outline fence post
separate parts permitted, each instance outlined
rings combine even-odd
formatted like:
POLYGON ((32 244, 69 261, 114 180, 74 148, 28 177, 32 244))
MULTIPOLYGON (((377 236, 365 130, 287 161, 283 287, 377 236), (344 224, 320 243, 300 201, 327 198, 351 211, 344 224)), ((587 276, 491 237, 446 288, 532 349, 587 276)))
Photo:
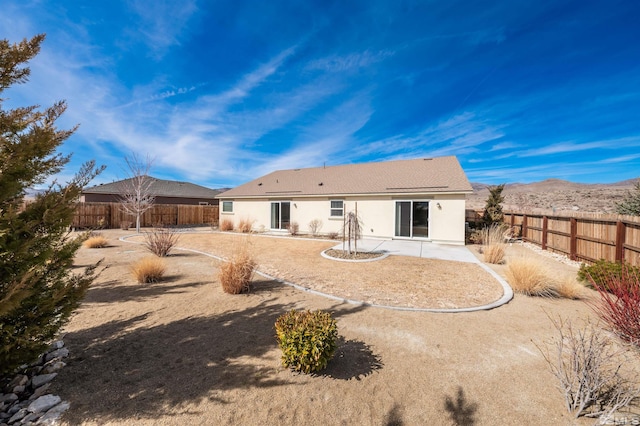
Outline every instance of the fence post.
POLYGON ((570 220, 570 256, 569 256, 571 260, 577 260, 577 219, 572 217, 570 220))
POLYGON ((548 218, 545 214, 545 216, 543 216, 542 230, 542 234, 541 245, 542 250, 546 250, 547 248, 547 242, 548 234, 547 236, 548 226, 548 218))
POLYGON ((521 230, 522 234, 522 240, 524 241, 528 241, 527 234, 527 215, 523 213, 522 226, 521 230))
POLYGON ((616 222, 616 244, 615 261, 617 262, 624 263, 624 249, 626 234, 626 227, 625 223, 620 220, 616 222))

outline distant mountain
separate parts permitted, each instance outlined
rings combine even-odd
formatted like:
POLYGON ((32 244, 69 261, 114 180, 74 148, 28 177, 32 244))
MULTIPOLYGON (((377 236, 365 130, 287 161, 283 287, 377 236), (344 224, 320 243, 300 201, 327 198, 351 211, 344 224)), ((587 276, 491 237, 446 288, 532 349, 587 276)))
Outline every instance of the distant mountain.
MULTIPOLYGON (((607 184, 591 184, 577 183, 559 179, 548 179, 539 182, 506 184, 503 193, 505 200, 503 204, 505 209, 540 209, 557 211, 568 210, 587 212, 593 212, 610 213, 615 211, 615 205, 622 200, 629 190, 632 189, 637 179, 633 179, 607 184)), ((483 208, 489 193, 488 184, 472 182, 473 194, 467 196, 467 208, 478 209, 483 208)))
POLYGON ((44 190, 32 189, 29 189, 25 190, 25 198, 28 199, 35 199, 36 196, 40 194, 44 193, 44 190))

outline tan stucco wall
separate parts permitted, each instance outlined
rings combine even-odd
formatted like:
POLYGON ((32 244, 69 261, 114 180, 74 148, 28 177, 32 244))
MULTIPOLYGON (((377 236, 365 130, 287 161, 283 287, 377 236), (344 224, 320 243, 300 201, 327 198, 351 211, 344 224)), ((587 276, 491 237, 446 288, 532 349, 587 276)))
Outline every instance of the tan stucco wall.
POLYGON ((298 198, 272 200, 264 199, 257 200, 241 199, 233 200, 233 213, 224 213, 220 207, 220 220, 231 219, 236 227, 241 220, 249 220, 253 222, 253 230, 261 232, 270 230, 270 201, 289 201, 291 205, 291 222, 298 222, 300 233, 309 233, 309 222, 315 219, 321 220, 323 225, 320 231, 324 235, 333 232, 340 232, 343 224, 342 218, 331 218, 330 213, 330 200, 336 200, 340 199, 344 201, 345 213, 354 210, 357 201, 358 212, 363 228, 363 237, 371 237, 394 238, 395 226, 395 201, 425 200, 430 201, 429 209, 430 227, 430 240, 434 242, 457 244, 464 244, 465 199, 463 195, 435 195, 431 197, 394 197, 388 196, 366 197, 298 198))

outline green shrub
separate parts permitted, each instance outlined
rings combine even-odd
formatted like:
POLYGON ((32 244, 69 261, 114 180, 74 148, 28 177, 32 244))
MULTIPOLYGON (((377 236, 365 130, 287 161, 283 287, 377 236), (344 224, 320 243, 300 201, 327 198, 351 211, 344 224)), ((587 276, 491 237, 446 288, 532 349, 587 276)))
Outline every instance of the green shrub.
POLYGON ((300 311, 292 310, 277 319, 275 324, 276 336, 283 353, 282 362, 284 366, 306 373, 317 372, 325 368, 332 357, 336 348, 337 330, 336 322, 327 311, 300 311))
MULTIPOLYGON (((622 279, 622 263, 618 262, 613 262, 602 259, 591 265, 582 264, 578 272, 578 280, 587 283, 588 286, 593 288, 595 283, 598 287, 606 289, 607 282, 611 279, 622 279)), ((628 274, 632 277, 640 277, 640 267, 637 267, 626 265, 628 274)))

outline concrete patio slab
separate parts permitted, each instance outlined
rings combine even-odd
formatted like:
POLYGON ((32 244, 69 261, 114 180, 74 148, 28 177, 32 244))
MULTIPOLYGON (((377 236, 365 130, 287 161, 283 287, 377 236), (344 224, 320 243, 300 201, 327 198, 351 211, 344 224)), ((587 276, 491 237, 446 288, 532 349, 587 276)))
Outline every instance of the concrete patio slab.
MULTIPOLYGON (((386 252, 392 255, 397 255, 445 260, 459 261, 473 263, 481 263, 466 246, 449 245, 434 243, 426 241, 406 240, 392 240, 370 239, 364 239, 358 240, 358 251, 379 251, 386 252)), ((332 248, 342 250, 342 242, 332 248)))

